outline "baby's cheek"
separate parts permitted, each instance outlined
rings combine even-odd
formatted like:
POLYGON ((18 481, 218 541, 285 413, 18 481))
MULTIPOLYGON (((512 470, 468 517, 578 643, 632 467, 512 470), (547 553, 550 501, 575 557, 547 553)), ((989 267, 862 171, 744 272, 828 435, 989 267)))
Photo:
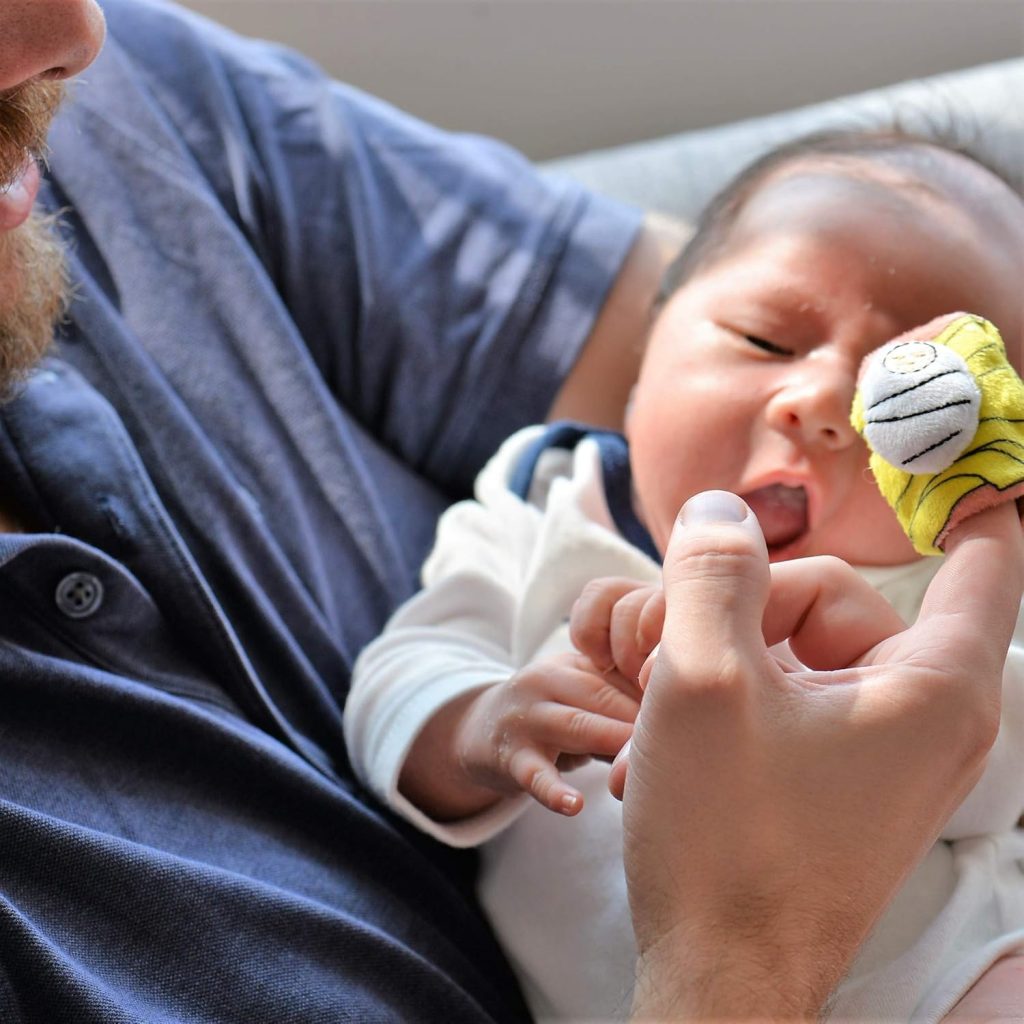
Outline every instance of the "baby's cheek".
POLYGON ((865 466, 858 479, 849 514, 846 519, 851 536, 845 545, 850 553, 834 552, 856 564, 900 564, 919 558, 894 513, 877 488, 870 468, 865 466))

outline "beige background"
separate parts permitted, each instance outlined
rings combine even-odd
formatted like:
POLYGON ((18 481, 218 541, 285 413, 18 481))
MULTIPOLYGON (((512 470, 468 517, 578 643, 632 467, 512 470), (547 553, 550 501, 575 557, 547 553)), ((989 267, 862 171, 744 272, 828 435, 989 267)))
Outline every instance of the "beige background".
POLYGON ((1024 0, 187 0, 187 5, 246 33, 283 41, 304 51, 334 74, 445 127, 486 132, 506 139, 536 158, 548 158, 767 113, 899 81, 1024 54, 1024 0))

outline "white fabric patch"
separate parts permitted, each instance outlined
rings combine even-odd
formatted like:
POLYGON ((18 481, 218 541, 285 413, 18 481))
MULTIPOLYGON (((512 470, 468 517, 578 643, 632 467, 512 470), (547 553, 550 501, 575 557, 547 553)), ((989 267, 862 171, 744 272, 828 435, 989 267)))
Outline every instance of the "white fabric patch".
POLYGON ((926 341, 909 340, 885 345, 869 357, 860 384, 866 421, 865 436, 874 451, 896 468, 913 473, 938 473, 950 466, 964 451, 977 431, 980 390, 964 359, 949 347, 926 341))

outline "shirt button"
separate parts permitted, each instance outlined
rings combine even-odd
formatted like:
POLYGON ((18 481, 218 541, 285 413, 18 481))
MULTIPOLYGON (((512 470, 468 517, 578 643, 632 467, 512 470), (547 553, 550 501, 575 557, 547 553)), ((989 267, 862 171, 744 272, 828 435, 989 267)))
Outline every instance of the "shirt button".
POLYGON ((98 577, 90 573, 76 572, 67 575, 58 584, 55 595, 56 603, 61 612, 72 619, 86 618, 94 614, 103 604, 104 588, 98 577))

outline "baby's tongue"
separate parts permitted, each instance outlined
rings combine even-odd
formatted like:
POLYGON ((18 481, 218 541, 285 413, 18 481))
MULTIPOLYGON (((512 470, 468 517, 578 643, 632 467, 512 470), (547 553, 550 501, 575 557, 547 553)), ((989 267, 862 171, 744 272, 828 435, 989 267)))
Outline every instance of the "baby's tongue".
POLYGON ((744 499, 756 515, 769 547, 781 547, 794 541, 807 530, 807 497, 804 487, 792 487, 780 484, 774 484, 743 495, 744 499))

